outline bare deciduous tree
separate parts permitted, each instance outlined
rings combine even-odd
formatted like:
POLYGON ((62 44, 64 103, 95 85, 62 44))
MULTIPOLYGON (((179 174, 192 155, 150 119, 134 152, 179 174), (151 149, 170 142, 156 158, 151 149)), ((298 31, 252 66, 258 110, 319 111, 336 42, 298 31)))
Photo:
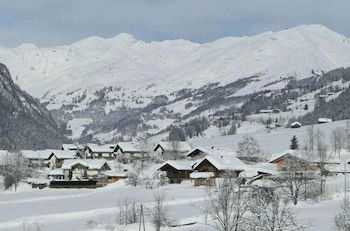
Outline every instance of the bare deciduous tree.
POLYGON ((9 188, 10 186, 14 185, 16 191, 17 189, 18 183, 25 178, 30 176, 33 172, 33 170, 32 169, 28 167, 28 163, 26 159, 20 154, 15 153, 17 154, 12 154, 7 156, 4 166, 0 169, 0 175, 3 175, 4 177, 5 188, 9 188))
POLYGON ((337 153, 340 159, 340 152, 343 147, 344 149, 345 139, 345 132, 342 128, 338 128, 334 130, 333 130, 331 134, 331 144, 333 148, 335 156, 337 153))
POLYGON ((168 224, 169 220, 169 219, 166 208, 164 204, 165 200, 166 197, 164 193, 158 193, 154 195, 154 202, 155 204, 151 210, 151 220, 153 224, 156 231, 160 231, 162 227, 168 224))
POLYGON ((271 191, 259 190, 259 193, 253 197, 250 209, 250 215, 248 219, 247 226, 247 230, 272 231, 280 231, 284 230, 293 231, 299 231, 305 229, 305 227, 298 225, 296 221, 295 217, 291 208, 288 204, 283 202, 281 198, 275 193, 271 191))
POLYGON ((233 178, 227 178, 221 183, 220 183, 214 191, 210 193, 210 198, 206 212, 213 220, 215 229, 221 231, 237 231, 242 229, 245 223, 245 216, 249 208, 249 203, 250 199, 247 195, 247 193, 245 193, 235 186, 233 178))
POLYGON ((121 201, 119 201, 117 207, 118 205, 117 223, 120 224, 127 225, 132 223, 136 223, 138 221, 139 207, 139 203, 136 202, 136 201, 129 198, 125 198, 121 201))

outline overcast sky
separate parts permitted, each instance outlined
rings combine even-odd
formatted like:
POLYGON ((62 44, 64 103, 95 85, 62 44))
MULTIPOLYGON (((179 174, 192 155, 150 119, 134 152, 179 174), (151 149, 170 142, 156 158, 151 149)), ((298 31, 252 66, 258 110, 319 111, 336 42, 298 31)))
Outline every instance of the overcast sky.
POLYGON ((42 46, 67 44, 85 37, 96 35, 103 37, 111 37, 122 32, 130 33, 138 39, 149 41, 181 38, 199 42, 204 42, 227 36, 235 36, 250 35, 269 30, 277 30, 303 24, 323 24, 336 31, 349 36, 350 32, 350 0, 345 0, 0 0, 0 44, 7 46, 15 46, 22 43, 32 43, 42 46))

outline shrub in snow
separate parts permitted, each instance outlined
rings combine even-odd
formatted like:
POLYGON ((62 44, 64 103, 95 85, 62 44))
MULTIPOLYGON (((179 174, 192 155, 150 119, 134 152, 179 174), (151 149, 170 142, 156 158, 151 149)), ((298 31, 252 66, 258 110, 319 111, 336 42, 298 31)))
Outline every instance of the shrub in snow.
POLYGON ((136 187, 139 183, 140 185, 141 180, 140 177, 140 171, 138 170, 132 170, 134 171, 130 171, 127 175, 127 178, 125 182, 129 185, 135 186, 136 187))

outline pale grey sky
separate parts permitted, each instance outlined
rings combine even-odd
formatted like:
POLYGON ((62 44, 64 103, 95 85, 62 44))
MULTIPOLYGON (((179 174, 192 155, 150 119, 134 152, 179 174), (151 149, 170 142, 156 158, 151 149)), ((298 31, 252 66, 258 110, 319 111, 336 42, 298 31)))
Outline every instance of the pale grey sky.
POLYGON ((149 41, 154 40, 176 39, 181 38, 197 42, 204 42, 227 36, 235 36, 250 35, 269 30, 277 30, 304 24, 323 24, 331 29, 348 36, 350 35, 350 18, 349 14, 350 0, 0 0, 0 45, 15 46, 22 43, 32 43, 42 46, 46 46, 66 44, 90 36, 112 37, 122 32, 130 33, 138 39, 149 41))

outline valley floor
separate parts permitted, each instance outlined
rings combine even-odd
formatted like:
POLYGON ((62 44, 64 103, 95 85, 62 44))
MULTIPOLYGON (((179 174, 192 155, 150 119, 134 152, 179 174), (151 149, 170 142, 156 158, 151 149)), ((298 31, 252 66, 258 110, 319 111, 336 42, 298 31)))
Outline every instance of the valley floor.
MULTIPOLYGON (((145 209, 146 230, 154 230, 149 221, 149 213, 147 210, 152 204, 154 194, 158 192, 164 192, 166 196, 166 204, 171 218, 174 224, 181 224, 193 222, 198 222, 195 225, 164 229, 164 230, 189 231, 199 230, 204 231, 215 230, 209 226, 204 224, 204 217, 201 211, 200 207, 204 206, 207 199, 207 187, 193 187, 189 184, 170 185, 155 189, 147 189, 143 186, 134 187, 125 185, 123 181, 98 189, 46 189, 40 190, 20 187, 18 192, 4 192, 0 193, 0 229, 5 231, 30 230, 36 231, 41 230, 59 231, 60 230, 107 230, 105 224, 114 224, 117 216, 117 203, 127 198, 133 198, 144 205, 145 209), (91 227, 87 226, 90 220, 101 225, 91 227)), ((339 196, 332 200, 326 200, 318 203, 308 202, 309 203, 301 202, 295 207, 296 214, 300 223, 309 224, 313 227, 310 230, 324 231, 333 230, 333 222, 335 214, 339 211, 342 200, 342 195, 338 194, 339 196)), ((138 224, 122 226, 116 230, 138 230, 138 224)))

